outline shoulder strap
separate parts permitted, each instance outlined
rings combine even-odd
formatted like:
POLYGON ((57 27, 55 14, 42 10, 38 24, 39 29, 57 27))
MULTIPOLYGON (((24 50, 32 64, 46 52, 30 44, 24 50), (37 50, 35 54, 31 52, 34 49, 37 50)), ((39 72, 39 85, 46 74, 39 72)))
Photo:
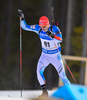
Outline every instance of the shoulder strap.
POLYGON ((52 24, 51 26, 51 32, 52 30, 52 24))
MULTIPOLYGON (((60 32, 58 32, 54 35, 61 34, 63 33, 60 32)), ((51 26, 51 32, 52 30, 52 24, 51 26)))
POLYGON ((38 31, 39 35, 40 33, 42 29, 42 28, 38 31))
POLYGON ((54 35, 61 34, 63 33, 60 32, 58 32, 54 35))

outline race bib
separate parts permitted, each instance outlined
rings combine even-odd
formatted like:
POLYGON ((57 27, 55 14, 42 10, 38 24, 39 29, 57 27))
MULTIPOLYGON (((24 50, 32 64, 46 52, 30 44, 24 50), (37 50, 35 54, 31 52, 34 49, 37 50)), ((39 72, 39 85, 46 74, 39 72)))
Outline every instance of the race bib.
POLYGON ((47 50, 53 50, 57 49, 59 46, 58 42, 56 40, 55 43, 57 47, 57 48, 55 46, 52 40, 49 40, 41 39, 42 47, 43 48, 47 50))

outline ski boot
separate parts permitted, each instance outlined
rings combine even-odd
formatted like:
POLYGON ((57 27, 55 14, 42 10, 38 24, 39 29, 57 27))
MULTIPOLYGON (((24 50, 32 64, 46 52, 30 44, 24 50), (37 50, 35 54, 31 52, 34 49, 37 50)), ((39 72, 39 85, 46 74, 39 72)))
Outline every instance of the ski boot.
POLYGON ((40 98, 44 99, 48 97, 48 90, 47 92, 46 88, 45 84, 41 86, 42 92, 43 93, 39 96, 37 97, 40 98))

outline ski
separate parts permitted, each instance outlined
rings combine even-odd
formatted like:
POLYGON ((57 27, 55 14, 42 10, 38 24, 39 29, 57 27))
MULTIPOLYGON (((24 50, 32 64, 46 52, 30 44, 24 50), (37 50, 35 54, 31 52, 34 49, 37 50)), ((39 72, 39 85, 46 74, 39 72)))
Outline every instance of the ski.
POLYGON ((48 97, 38 97, 36 98, 29 98, 29 100, 48 100, 48 97))

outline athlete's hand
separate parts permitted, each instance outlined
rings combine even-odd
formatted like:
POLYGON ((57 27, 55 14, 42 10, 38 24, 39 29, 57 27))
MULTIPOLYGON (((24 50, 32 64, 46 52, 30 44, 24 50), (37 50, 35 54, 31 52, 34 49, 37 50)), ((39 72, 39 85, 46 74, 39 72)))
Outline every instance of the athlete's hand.
POLYGON ((18 9, 18 15, 21 20, 24 20, 24 15, 22 11, 23 10, 18 9))
POLYGON ((54 35, 52 31, 46 31, 47 35, 51 37, 52 38, 54 38, 54 35))

